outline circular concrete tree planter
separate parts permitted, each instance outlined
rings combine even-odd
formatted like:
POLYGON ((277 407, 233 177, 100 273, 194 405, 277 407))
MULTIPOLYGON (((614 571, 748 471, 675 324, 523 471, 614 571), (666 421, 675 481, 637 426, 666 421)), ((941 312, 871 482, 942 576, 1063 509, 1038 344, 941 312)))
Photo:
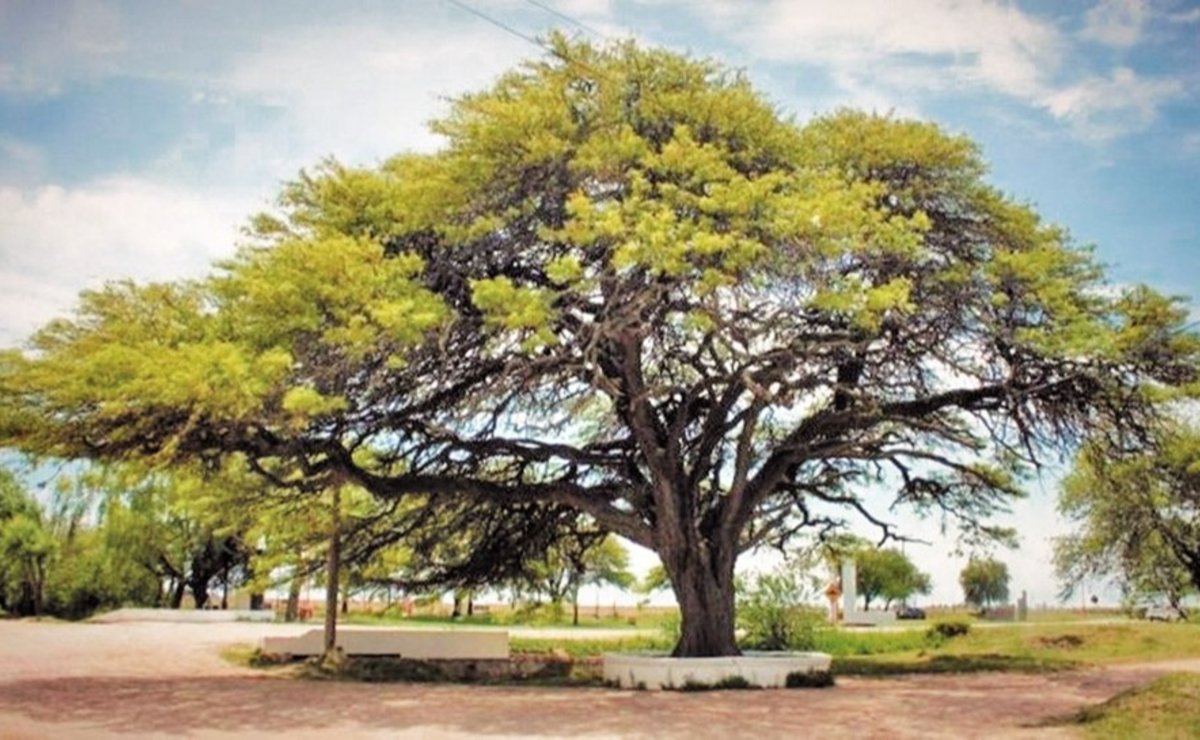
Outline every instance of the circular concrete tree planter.
POLYGON ((664 655, 642 654, 604 654, 603 659, 603 675, 605 681, 623 688, 633 688, 654 690, 734 687, 781 688, 788 686, 788 675, 800 674, 793 682, 801 683, 807 678, 828 674, 832 658, 828 654, 812 652, 747 652, 740 656, 697 658, 677 658, 664 655))

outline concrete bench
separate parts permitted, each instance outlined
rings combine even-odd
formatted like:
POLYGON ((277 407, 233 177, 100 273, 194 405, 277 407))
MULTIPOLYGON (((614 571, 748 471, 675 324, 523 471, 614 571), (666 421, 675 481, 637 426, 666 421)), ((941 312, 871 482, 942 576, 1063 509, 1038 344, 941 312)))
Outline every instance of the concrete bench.
MULTIPOLYGON (((508 632, 496 630, 338 629, 336 643, 346 655, 369 656, 394 656, 422 660, 507 660, 509 656, 508 632)), ((298 656, 314 656, 323 654, 324 641, 323 630, 314 629, 295 637, 264 637, 259 646, 267 654, 298 656)))

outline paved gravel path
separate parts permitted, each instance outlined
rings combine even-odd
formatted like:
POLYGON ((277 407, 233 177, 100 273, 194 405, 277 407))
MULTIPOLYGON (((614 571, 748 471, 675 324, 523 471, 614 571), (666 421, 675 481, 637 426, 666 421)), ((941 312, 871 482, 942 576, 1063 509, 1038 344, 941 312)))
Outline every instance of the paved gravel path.
POLYGON ((0 622, 0 738, 250 737, 286 734, 288 738, 399 737, 423 738, 506 737, 764 738, 783 737, 1068 737, 1067 728, 1036 728, 1038 719, 1068 713, 1171 670, 1200 670, 1198 660, 1041 676, 990 674, 840 680, 836 688, 824 690, 687 693, 585 689, 329 683, 288 680, 227 664, 216 654, 222 645, 251 642, 265 634, 292 634, 310 628, 289 625, 128 623, 83 624, 0 622))

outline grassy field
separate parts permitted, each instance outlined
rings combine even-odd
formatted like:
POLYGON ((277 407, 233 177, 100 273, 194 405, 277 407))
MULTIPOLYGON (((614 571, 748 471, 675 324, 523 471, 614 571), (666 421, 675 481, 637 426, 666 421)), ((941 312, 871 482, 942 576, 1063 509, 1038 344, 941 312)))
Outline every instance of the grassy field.
POLYGON ((1200 738, 1200 673, 1179 673, 1166 676, 1142 687, 1125 692, 1101 704, 1088 708, 1069 718, 1051 723, 1055 725, 1076 725, 1089 737, 1125 739, 1162 738, 1200 738))
POLYGON ((968 635, 939 640, 926 637, 923 633, 834 633, 819 648, 835 656, 834 672, 842 674, 881 674, 923 672, 959 672, 981 670, 1012 670, 1038 672, 1112 663, 1160 660, 1200 656, 1200 626, 1189 624, 1128 623, 1124 624, 1041 624, 972 629, 968 635), (925 645, 915 644, 919 638, 925 638, 925 645))
MULTIPOLYGON (((929 628, 898 631, 819 630, 812 648, 834 656, 834 673, 845 675, 878 675, 925 672, 939 673, 1002 670, 1041 672, 1120 662, 1150 661, 1200 656, 1200 624, 1129 623, 1121 624, 1066 624, 1040 623, 1024 626, 972 627, 967 635, 952 637, 932 636, 929 628)), ((545 640, 513 638, 510 643, 515 653, 533 653, 559 651, 574 658, 594 656, 605 652, 662 651, 671 649, 671 638, 664 632, 659 635, 640 636, 614 640, 545 640)))
MULTIPOLYGON (((881 676, 920 673, 965 673, 986 671, 1045 672, 1116 663, 1200 657, 1200 624, 1050 622, 988 627, 957 621, 912 625, 915 629, 889 630, 817 629, 810 648, 833 655, 833 675, 881 676), (958 628, 938 630, 938 624, 958 628)), ((509 637, 514 666, 524 666, 523 674, 470 680, 518 684, 601 685, 601 654, 609 652, 668 652, 675 641, 669 630, 671 619, 663 618, 663 629, 621 637, 543 638, 509 637)), ((1105 728, 1144 727, 1134 724, 1140 714, 1189 696, 1195 698, 1197 685, 1186 677, 1155 686, 1149 695, 1132 694, 1116 703, 1103 705, 1071 721, 1105 736, 1114 736, 1105 728)), ((458 680, 450 677, 421 673, 424 668, 385 660, 355 659, 333 668, 310 664, 285 666, 283 672, 310 678, 368 681, 458 680)), ((225 650, 224 658, 238 664, 270 669, 278 662, 247 647, 225 650)), ((1187 731, 1175 736, 1176 725, 1166 725, 1161 736, 1131 729, 1130 737, 1200 737, 1192 725, 1182 724, 1187 731)), ((1180 722, 1196 722, 1197 710, 1182 713, 1180 722)), ((497 624, 477 619, 454 621, 453 624, 497 624)))

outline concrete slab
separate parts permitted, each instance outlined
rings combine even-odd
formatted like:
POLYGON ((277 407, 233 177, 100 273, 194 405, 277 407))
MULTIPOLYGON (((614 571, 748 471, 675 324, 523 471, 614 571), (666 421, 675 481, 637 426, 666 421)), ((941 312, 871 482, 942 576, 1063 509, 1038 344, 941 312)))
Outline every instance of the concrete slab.
MULTIPOLYGON (((400 656, 405 658, 427 660, 507 660, 509 656, 508 635, 506 631, 457 629, 449 630, 384 629, 356 629, 340 628, 337 632, 337 644, 346 655, 371 656, 400 656)), ((295 637, 262 637, 260 647, 264 653, 297 656, 317 656, 324 652, 324 630, 314 629, 295 637)))

